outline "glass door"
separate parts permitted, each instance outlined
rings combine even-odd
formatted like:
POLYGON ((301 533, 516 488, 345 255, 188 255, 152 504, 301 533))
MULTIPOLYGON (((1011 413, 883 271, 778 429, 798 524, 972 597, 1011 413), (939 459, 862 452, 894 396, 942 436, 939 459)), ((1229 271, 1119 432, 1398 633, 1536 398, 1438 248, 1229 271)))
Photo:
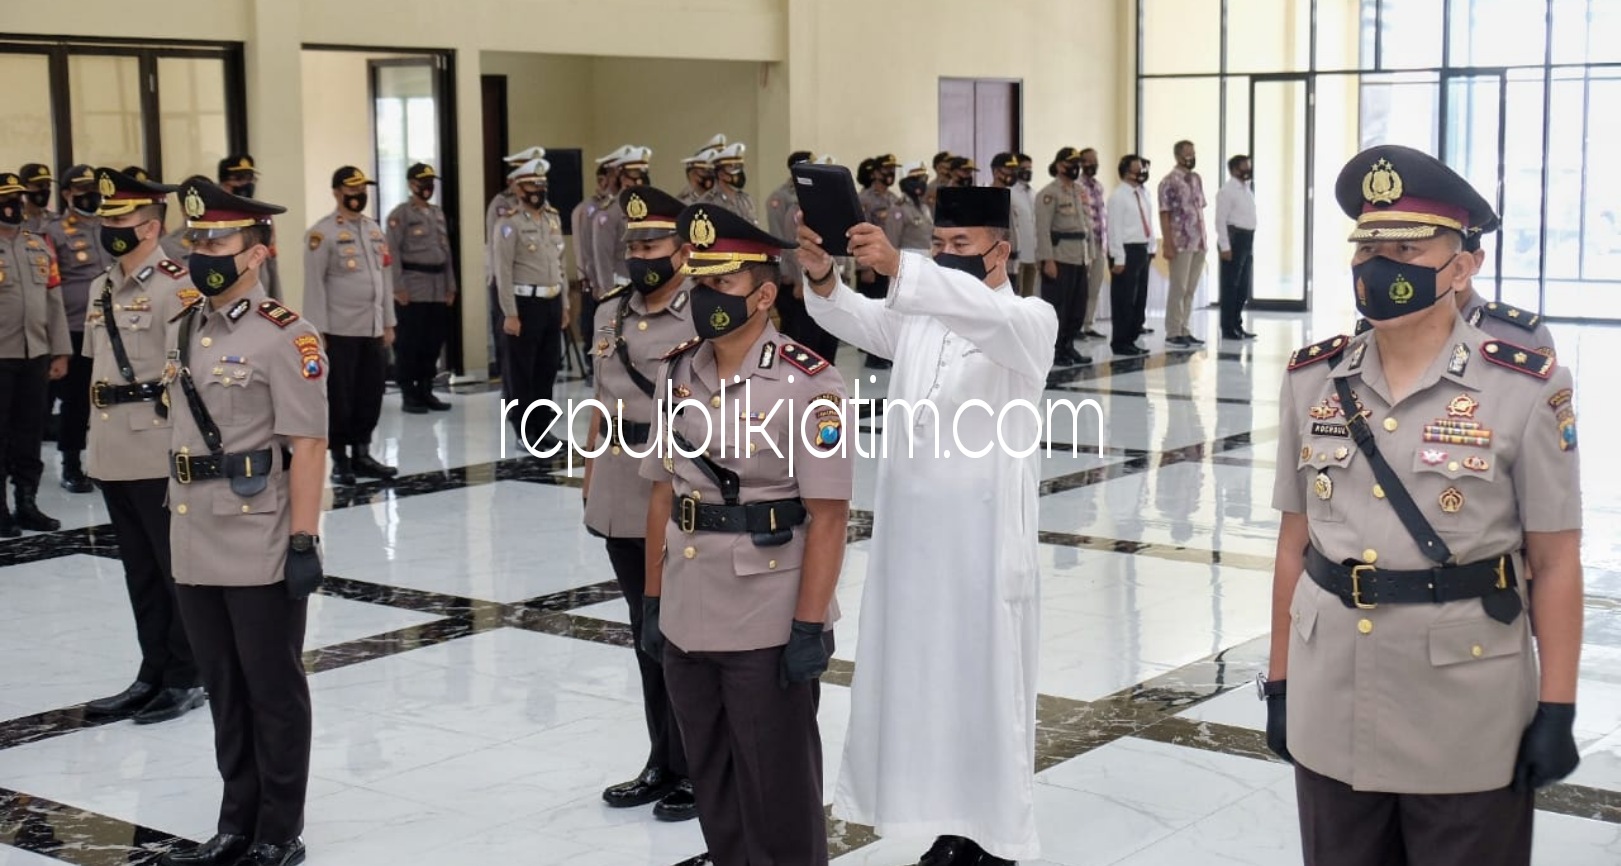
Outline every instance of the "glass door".
MULTIPOLYGON (((1440 134, 1440 158, 1462 176, 1491 203, 1497 213, 1504 216, 1505 164, 1504 156, 1506 128, 1503 119, 1507 92, 1503 70, 1485 70, 1443 74, 1440 134)), ((1484 263, 1474 282, 1476 292, 1488 298, 1499 298, 1507 246, 1503 242, 1507 231, 1497 231, 1482 236, 1484 263)))
MULTIPOLYGON (((409 190, 405 175, 407 168, 417 162, 429 163, 442 177, 445 170, 441 160, 440 134, 441 124, 439 74, 435 57, 403 59, 376 59, 369 61, 372 82, 375 146, 375 179, 378 183, 378 218, 383 218, 397 205, 409 199, 409 190)), ((442 203, 442 189, 435 194, 434 203, 442 203)))
MULTIPOLYGON (((1250 307, 1264 310, 1303 311, 1309 308, 1311 293, 1312 179, 1314 162, 1314 85, 1308 75, 1252 75, 1249 87, 1249 154, 1253 163, 1257 221, 1253 261, 1254 291, 1250 307)), ((1225 165, 1218 167, 1224 184, 1228 175, 1225 165)))

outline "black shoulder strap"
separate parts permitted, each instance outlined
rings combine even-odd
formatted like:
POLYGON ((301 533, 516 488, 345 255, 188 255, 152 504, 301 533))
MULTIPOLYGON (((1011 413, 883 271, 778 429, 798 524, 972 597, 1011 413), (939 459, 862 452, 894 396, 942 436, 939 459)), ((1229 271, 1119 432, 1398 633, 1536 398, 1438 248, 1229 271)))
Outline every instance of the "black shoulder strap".
POLYGON ((120 375, 130 384, 136 384, 135 374, 120 333, 113 310, 112 296, 113 292, 112 279, 109 273, 97 303, 103 318, 103 323, 106 329, 120 375))
POLYGON ((614 323, 614 339, 618 358, 634 384, 649 398, 654 397, 656 388, 654 383, 637 370, 629 355, 628 345, 622 334, 626 316, 630 310, 630 303, 633 293, 626 291, 620 301, 614 323))
POLYGON ((1367 423, 1361 403, 1354 394, 1346 377, 1335 378, 1335 388, 1341 404, 1349 419, 1348 425, 1357 446, 1368 459, 1378 481, 1403 524, 1424 555, 1438 565, 1447 565, 1452 557, 1452 552, 1424 515, 1392 468, 1378 450, 1374 436, 1367 423))
MULTIPOLYGON (((673 418, 670 433, 673 442, 684 452, 698 452, 692 459, 698 469, 720 489, 726 505, 736 505, 740 503, 741 482, 739 474, 721 466, 709 458, 707 454, 694 447, 683 435, 674 430, 673 418)), ((678 356, 670 365, 668 377, 674 379, 677 365, 682 362, 682 356, 678 356)), ((685 407, 675 413, 675 418, 679 418, 685 407)))
POLYGON ((190 410, 196 424, 209 450, 215 455, 223 454, 221 433, 196 388, 189 369, 190 347, 192 333, 197 317, 194 311, 182 318, 178 341, 178 349, 180 366, 179 379, 190 410))

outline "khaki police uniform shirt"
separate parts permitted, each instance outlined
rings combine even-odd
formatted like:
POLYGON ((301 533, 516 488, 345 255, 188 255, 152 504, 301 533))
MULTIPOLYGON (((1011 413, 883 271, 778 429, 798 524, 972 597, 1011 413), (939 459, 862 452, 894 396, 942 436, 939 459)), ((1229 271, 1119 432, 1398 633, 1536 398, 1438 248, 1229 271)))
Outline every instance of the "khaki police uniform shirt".
POLYGON ((1036 256, 1039 261, 1053 261, 1074 265, 1085 265, 1089 263, 1089 246, 1087 240, 1082 238, 1060 240, 1055 244, 1052 236, 1053 232, 1068 233, 1091 233, 1086 193, 1078 181, 1067 186, 1056 178, 1037 194, 1035 207, 1036 225, 1036 256))
POLYGON ((595 275, 594 251, 591 232, 594 226, 597 212, 604 207, 609 205, 609 198, 600 195, 582 201, 571 211, 571 226, 574 261, 578 278, 587 281, 594 296, 600 297, 606 289, 599 285, 595 275))
POLYGON ((496 224, 502 219, 515 213, 520 208, 520 202, 509 186, 494 196, 487 207, 485 217, 485 272, 489 283, 494 284, 494 273, 491 241, 493 237, 496 224))
POLYGON ((60 218, 56 213, 48 210, 42 210, 32 216, 25 219, 22 224, 22 228, 34 234, 45 235, 48 231, 50 226, 60 218))
MULTIPOLYGON (((673 424, 691 446, 705 448, 715 462, 741 476, 740 503, 798 498, 849 500, 853 490, 853 448, 843 441, 848 429, 840 429, 838 446, 823 449, 816 444, 823 424, 839 425, 830 409, 806 410, 819 396, 843 407, 844 381, 837 368, 808 353, 769 324, 746 356, 740 384, 727 381, 724 402, 712 346, 704 343, 666 364, 658 379, 657 398, 664 401, 665 413, 692 399, 673 424), (742 457, 733 446, 734 425, 747 422, 762 425, 767 433, 745 436, 742 457), (706 414, 714 420, 716 434, 706 437, 706 414), (722 453, 719 427, 724 417, 726 442, 722 453)), ((797 603, 808 521, 793 529, 791 542, 775 547, 756 547, 749 533, 682 532, 674 509, 667 529, 660 622, 664 635, 680 649, 690 652, 746 651, 784 645, 788 640, 797 603)), ((720 491, 693 460, 673 453, 671 437, 665 436, 662 452, 644 457, 640 469, 643 479, 672 482, 675 495, 698 494, 704 504, 725 504, 720 491)), ((836 602, 823 622, 830 628, 838 617, 836 602)))
POLYGON ((446 303, 457 290, 452 263, 451 242, 443 209, 413 197, 399 205, 387 217, 386 241, 392 254, 390 276, 394 292, 404 291, 411 302, 446 303), (438 273, 406 270, 405 264, 443 267, 438 273))
MULTIPOLYGON (((767 200, 767 230, 774 236, 785 239, 796 238, 797 227, 794 222, 794 215, 798 212, 797 193, 792 177, 771 193, 767 200)), ((787 276, 787 285, 778 288, 785 290, 798 283, 802 272, 795 250, 783 250, 779 270, 787 276)))
MULTIPOLYGON (((1515 564, 1523 599, 1526 573, 1519 556, 1526 532, 1557 532, 1581 528, 1580 476, 1575 441, 1571 372, 1535 352, 1495 341, 1459 317, 1446 348, 1399 403, 1393 404, 1373 333, 1339 339, 1345 347, 1335 362, 1320 360, 1286 374, 1283 385, 1274 508, 1306 516, 1312 545, 1332 562, 1369 563, 1396 570, 1432 568, 1405 527, 1349 434, 1333 381, 1345 377, 1366 411, 1378 448, 1460 565, 1509 556, 1515 564), (1438 441, 1437 431, 1467 428, 1474 444, 1438 441), (1537 369, 1536 376, 1499 365, 1498 359, 1537 369)), ((1302 573, 1290 606, 1288 742, 1300 764, 1363 791, 1445 794, 1495 790, 1509 784, 1519 742, 1537 704, 1539 684, 1528 613, 1507 626, 1487 616, 1479 599, 1433 604, 1380 605, 1374 611, 1349 608, 1302 573)), ((1297 351, 1296 361, 1333 352, 1332 342, 1297 351)))
POLYGON ((518 316, 514 286, 519 285, 534 286, 550 290, 544 294, 556 297, 561 293, 563 278, 562 256, 564 245, 560 216, 549 204, 538 216, 526 209, 499 220, 492 238, 492 250, 500 308, 506 317, 518 316))
POLYGON ((392 256, 381 227, 367 216, 346 217, 335 211, 314 225, 306 234, 304 319, 323 334, 358 337, 379 337, 396 323, 389 268, 392 256))
MULTIPOLYGON (((623 339, 630 363, 656 388, 664 357, 679 345, 695 336, 688 306, 687 287, 682 286, 661 311, 649 313, 643 296, 629 287, 602 302, 596 310, 592 347, 597 399, 627 423, 647 424, 655 421, 654 398, 638 387, 620 360, 616 339, 623 339)), ((651 482, 640 476, 638 456, 658 443, 651 436, 647 444, 623 446, 616 423, 611 423, 609 437, 599 437, 599 448, 610 441, 602 455, 593 459, 591 485, 585 507, 585 523, 594 533, 613 538, 644 538, 651 482)))
POLYGON ((926 207, 919 201, 914 201, 908 196, 903 196, 897 208, 900 227, 897 248, 928 253, 932 248, 934 223, 931 215, 926 207))
POLYGON ((858 197, 866 219, 870 223, 882 229, 891 245, 899 248, 903 217, 896 197, 891 193, 869 186, 861 191, 858 197))
POLYGON ((0 359, 28 359, 43 356, 65 356, 71 354, 71 344, 62 294, 57 284, 56 267, 46 238, 17 228, 9 237, 0 231, 0 359))
MULTIPOLYGON (((183 224, 163 237, 160 243, 167 258, 183 266, 190 267, 188 262, 191 251, 191 244, 186 240, 187 226, 183 224)), ((277 250, 273 240, 270 249, 271 256, 259 267, 260 284, 264 286, 270 298, 279 300, 283 297, 280 282, 277 250)))
POLYGON ((716 204, 733 212, 758 226, 759 222, 755 205, 750 195, 742 190, 734 190, 717 181, 716 185, 707 193, 700 197, 699 201, 716 204))
POLYGON ((627 220, 622 209, 616 205, 609 207, 605 206, 596 214, 591 232, 593 250, 594 272, 601 284, 598 290, 605 292, 617 286, 628 285, 629 279, 625 260, 627 252, 625 239, 627 220))
POLYGON ((113 256, 102 248, 99 237, 100 219, 71 212, 62 218, 51 223, 46 233, 55 248, 61 280, 61 292, 70 332, 83 332, 92 285, 100 286, 99 278, 114 262, 113 256))
MULTIPOLYGON (((224 452, 242 453, 265 449, 274 450, 269 485, 247 498, 236 493, 226 478, 180 484, 171 477, 168 489, 174 578, 180 584, 234 587, 267 585, 282 581, 291 528, 289 475, 281 451, 295 438, 326 439, 328 416, 326 381, 327 360, 319 333, 311 323, 272 301, 256 286, 248 295, 216 311, 205 300, 186 315, 197 317, 191 328, 189 366, 197 391, 221 433, 224 452)), ((179 380, 169 384, 172 430, 171 451, 202 457, 210 454, 188 405, 179 380)), ((171 357, 177 359, 183 319, 170 326, 171 357)))
POLYGON ((688 205, 693 204, 706 199, 708 193, 697 189, 689 184, 681 192, 676 195, 677 200, 688 205))
MULTIPOLYGON (((172 319, 188 304, 202 298, 183 266, 167 259, 161 246, 135 264, 134 274, 127 274, 118 261, 98 283, 86 321, 86 333, 82 354, 93 359, 91 382, 117 387, 132 384, 121 374, 99 298, 110 292, 112 315, 136 383, 157 382, 163 377, 172 319)), ((169 474, 171 419, 159 414, 157 400, 91 406, 88 434, 88 475, 101 481, 125 481, 164 478, 169 474)))

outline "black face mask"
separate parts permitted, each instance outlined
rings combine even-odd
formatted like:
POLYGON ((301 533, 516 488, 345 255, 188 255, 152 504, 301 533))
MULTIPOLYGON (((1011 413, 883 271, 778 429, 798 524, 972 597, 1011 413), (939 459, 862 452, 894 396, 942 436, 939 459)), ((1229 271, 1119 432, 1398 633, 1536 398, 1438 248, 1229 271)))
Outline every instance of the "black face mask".
POLYGON ((672 257, 652 259, 636 258, 626 259, 627 270, 632 287, 637 291, 645 295, 653 292, 669 284, 676 277, 676 269, 672 257))
POLYGON ((1073 180, 1078 178, 1080 174, 1080 169, 1079 165, 1073 164, 1064 164, 1059 167, 1059 173, 1066 178, 1073 180))
POLYGON ((1188 171, 1193 171, 1198 163, 1195 157, 1189 157, 1181 162, 1182 166, 1188 171))
POLYGON ((541 209, 546 203, 546 191, 536 191, 538 192, 524 193, 524 199, 527 205, 535 209, 541 209))
POLYGON ((99 240, 102 248, 115 257, 121 257, 135 250, 140 243, 138 232, 138 227, 112 227, 103 223, 99 229, 99 240))
POLYGON ((1425 310, 1435 305, 1444 294, 1437 285, 1439 273, 1450 267, 1452 261, 1438 270, 1422 264, 1398 262, 1382 256, 1378 256, 1353 266, 1352 271, 1356 293, 1357 311, 1369 320, 1383 321, 1397 318, 1425 310))
POLYGON ((937 253, 934 257, 935 263, 944 268, 959 270, 983 282, 990 271, 984 260, 990 249, 984 253, 973 255, 961 255, 944 252, 937 253))
POLYGON ((99 193, 83 193, 70 198, 70 207, 81 215, 87 217, 95 216, 103 199, 99 193))
POLYGON ((351 212, 360 213, 366 209, 369 201, 369 194, 363 191, 344 196, 343 201, 344 207, 351 212))
POLYGON ((236 186, 230 190, 233 194, 246 198, 253 198, 255 190, 255 184, 251 182, 236 185, 236 186))
POLYGON ((712 189, 716 183, 716 177, 713 175, 703 175, 698 177, 696 187, 701 190, 708 191, 712 189))
POLYGON ((1099 170, 1099 166, 1091 164, 1082 164, 1082 171, 1086 177, 1091 178, 1095 177, 1099 170))
POLYGON ((908 178, 901 181, 900 186, 904 194, 914 199, 919 199, 927 192, 927 181, 923 178, 908 178))
POLYGON ((414 195, 422 201, 427 202, 432 198, 435 188, 431 185, 419 185, 412 188, 414 195))
POLYGON ((881 181, 887 186, 893 186, 896 182, 896 173, 892 171, 886 171, 881 173, 881 181))
POLYGON ((1033 177, 1033 170, 1026 168, 1021 168, 1019 171, 1017 176, 1019 180, 1027 183, 1031 181, 1033 177))
POLYGON ((727 175, 728 181, 734 188, 741 191, 745 188, 747 181, 746 171, 740 169, 727 175))
POLYGON ((750 318, 749 302, 758 286, 746 296, 731 295, 706 285, 700 284, 692 290, 689 299, 693 312, 693 323, 697 336, 705 340, 712 340, 741 328, 750 318))
POLYGON ((236 263, 237 254, 216 256, 192 252, 188 259, 188 267, 192 284, 206 297, 214 297, 224 293, 237 283, 241 277, 241 273, 236 263))
POLYGON ((38 208, 44 208, 48 206, 50 199, 50 190, 30 190, 24 194, 29 203, 38 208))
POLYGON ((9 198, 0 202, 0 224, 13 226, 21 224, 24 218, 21 196, 14 198, 9 198))

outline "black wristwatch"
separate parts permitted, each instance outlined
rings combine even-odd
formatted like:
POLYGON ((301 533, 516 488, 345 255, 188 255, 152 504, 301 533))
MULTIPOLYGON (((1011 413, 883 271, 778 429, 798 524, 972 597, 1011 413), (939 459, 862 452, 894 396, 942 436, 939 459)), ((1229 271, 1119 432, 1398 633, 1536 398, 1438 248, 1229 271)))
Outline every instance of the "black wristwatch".
POLYGON ((302 532, 292 534, 290 541, 290 550, 295 553, 306 553, 313 550, 320 538, 304 532, 302 532))

